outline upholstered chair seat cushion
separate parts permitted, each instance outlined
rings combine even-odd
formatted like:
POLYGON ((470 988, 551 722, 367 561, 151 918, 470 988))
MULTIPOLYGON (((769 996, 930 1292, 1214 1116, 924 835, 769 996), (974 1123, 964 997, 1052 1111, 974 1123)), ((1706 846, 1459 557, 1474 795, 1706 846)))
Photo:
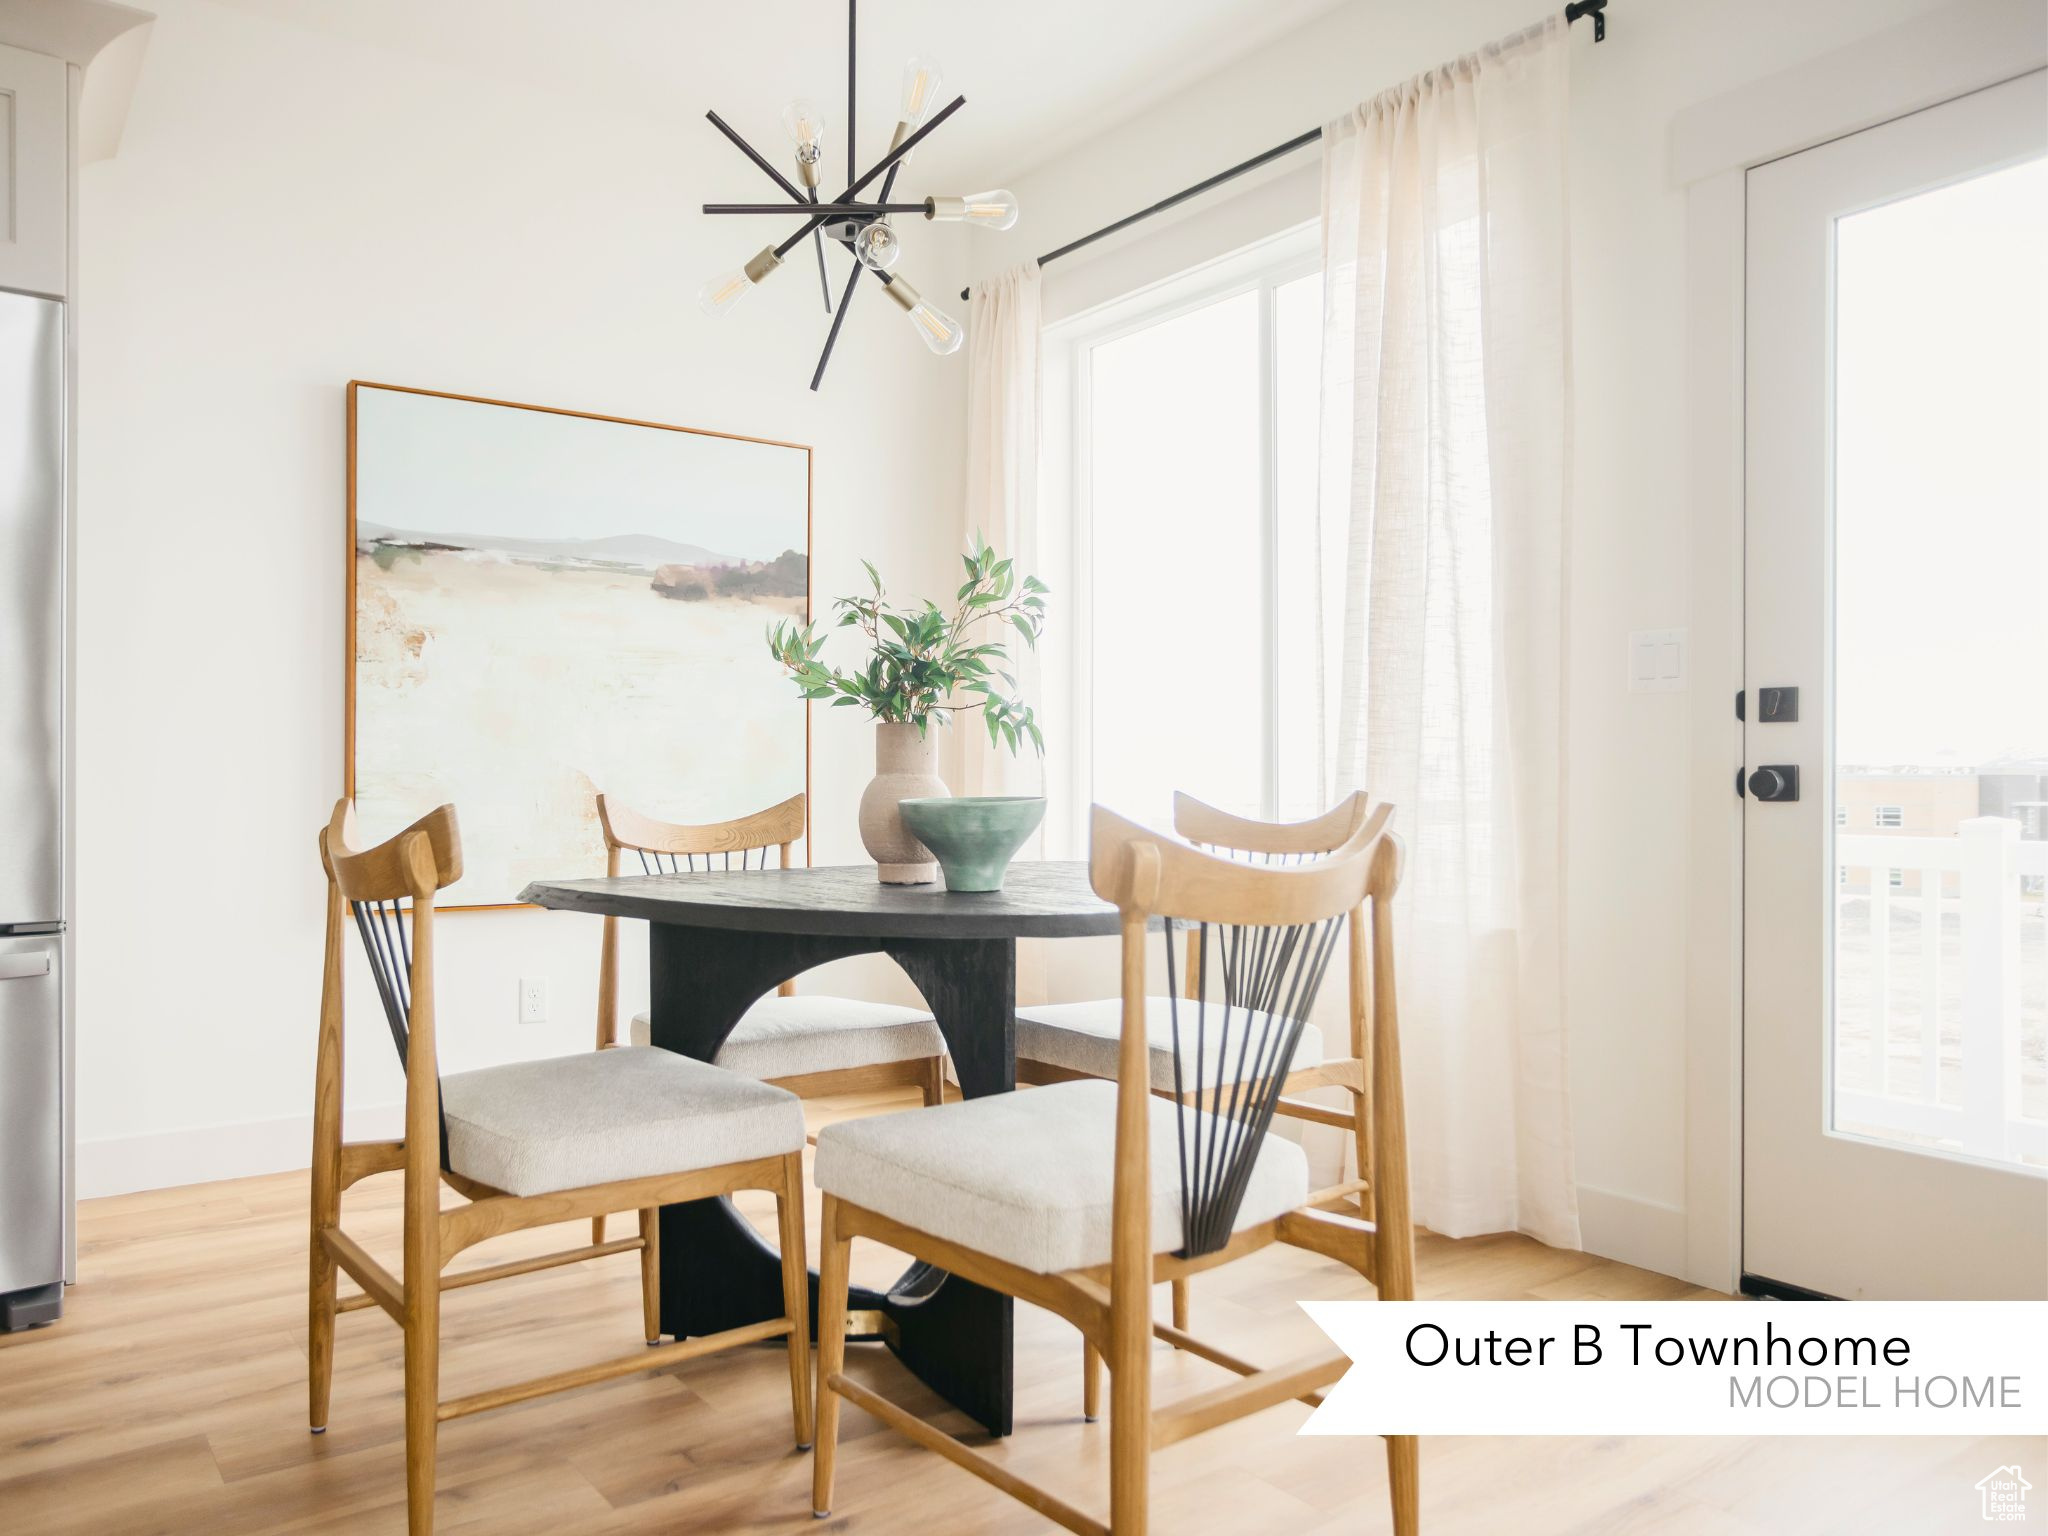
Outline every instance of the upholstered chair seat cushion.
MULTIPOLYGON (((751 1006, 722 1045, 715 1059, 717 1066, 756 1079, 774 1079, 824 1071, 923 1059, 945 1055, 945 1043, 930 1013, 904 1007, 820 995, 770 996, 751 1006)), ((650 1045, 650 1015, 641 1012, 631 1020, 630 1037, 633 1045, 650 1045)))
MULTIPOLYGON (((1018 1057, 1101 1078, 1116 1078, 1122 1023, 1121 999, 1021 1007, 1017 1012, 1016 1049, 1018 1057)), ((1266 1015, 1234 1010, 1229 1014, 1227 1034, 1219 1028, 1224 1019, 1222 1005, 1211 999, 1204 1014, 1197 1003, 1182 998, 1178 1004, 1182 1057, 1182 1092, 1192 1092, 1199 1032, 1204 1086, 1237 1081, 1240 1075, 1259 1076, 1253 1055, 1266 1028, 1266 1015), (1250 1050, 1243 1049, 1249 1024, 1250 1050)), ((1175 1001, 1159 995, 1146 998, 1151 1080, 1155 1091, 1173 1093, 1175 1001)), ((1320 1066, 1323 1059, 1323 1036, 1315 1025, 1305 1023, 1291 1062, 1290 1071, 1320 1066)))
POLYGON ((795 1095, 740 1074, 665 1051, 623 1048, 491 1067, 442 1077, 450 1166, 455 1173, 513 1195, 527 1196, 627 1179, 679 1173, 801 1151, 807 1137, 801 1102, 795 1095))
MULTIPOLYGON (((1105 1264, 1111 1256, 1117 1086, 1107 1081, 1064 1083, 832 1124, 819 1131, 814 1176, 820 1190, 910 1227, 1041 1274, 1105 1264)), ((1173 1102, 1150 1096, 1151 1249, 1173 1251, 1182 1244, 1180 1136, 1173 1102)), ((1304 1204, 1308 1193, 1307 1164, 1299 1145, 1268 1135, 1254 1163, 1236 1220, 1237 1230, 1260 1224, 1304 1204)), ((1190 1120, 1214 1121, 1189 1108, 1190 1120)))

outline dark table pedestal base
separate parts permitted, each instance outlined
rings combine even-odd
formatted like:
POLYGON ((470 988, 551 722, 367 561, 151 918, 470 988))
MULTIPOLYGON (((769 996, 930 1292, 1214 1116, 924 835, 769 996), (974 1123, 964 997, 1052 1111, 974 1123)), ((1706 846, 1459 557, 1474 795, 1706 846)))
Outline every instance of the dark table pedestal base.
MULTIPOLYGON (((885 952, 900 965, 923 996, 946 1041, 965 1097, 1014 1089, 1015 942, 1009 939, 896 939, 721 931, 655 923, 651 930, 652 1044, 709 1061, 748 1007, 789 978, 829 961, 863 953, 885 952)), ((1013 1303, 1009 1297, 918 1263, 884 1294, 853 1287, 850 1308, 881 1311, 893 1325, 892 1349, 917 1376, 997 1436, 1012 1432, 1013 1303)), ((661 1213, 662 1330, 679 1338, 709 1334, 778 1316, 782 1310, 779 1256, 724 1199, 667 1206, 661 1213)), ((812 1323, 817 1318, 818 1276, 811 1274, 812 1323)))

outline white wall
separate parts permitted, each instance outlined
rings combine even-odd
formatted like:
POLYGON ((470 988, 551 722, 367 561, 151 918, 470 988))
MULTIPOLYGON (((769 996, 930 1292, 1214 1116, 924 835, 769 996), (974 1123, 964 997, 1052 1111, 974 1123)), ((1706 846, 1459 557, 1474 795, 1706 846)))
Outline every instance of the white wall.
MULTIPOLYGON (((696 283, 751 247, 691 210, 743 170, 688 107, 656 122, 609 101, 461 75, 196 0, 164 0, 119 154, 81 174, 80 749, 79 970, 81 1187, 88 1194, 303 1163, 321 910, 312 838, 340 785, 343 381, 381 379, 793 439, 818 448, 814 553, 820 598, 848 589, 865 554, 908 586, 943 583, 957 516, 964 359, 930 360, 886 304, 856 308, 822 397, 803 389, 823 324, 805 269, 796 262, 721 327, 698 315, 696 283)), ((1928 0, 1616 0, 1606 43, 1574 27, 1573 157, 1577 491, 1572 572, 1568 977, 1578 1158, 1589 1247, 1672 1270, 1682 1253, 1686 699, 1623 690, 1626 632, 1688 623, 1683 478, 1683 196, 1664 180, 1665 128, 1679 109, 1932 8, 1928 0)), ((964 264, 1048 249, 1325 119, 1385 86, 1535 19, 1532 0, 1426 6, 1357 0, 1048 165, 1008 178, 1026 209, 1017 236, 977 244, 918 229, 920 276, 933 295, 957 291, 964 264)), ((445 925, 441 980, 453 1066, 581 1047, 594 1004, 595 922, 554 914, 454 916, 445 925), (517 1026, 513 979, 538 972, 551 982, 552 1023, 517 1026)), ((818 715, 813 812, 820 863, 860 858, 851 818, 871 752, 855 711, 818 715)), ((1253 240, 1314 205, 1277 180, 1198 219, 1154 222, 1139 239, 1214 244, 1218 222, 1253 240)), ((358 977, 350 1038, 351 1105, 394 1106, 399 1077, 358 977)), ((1049 269, 1050 299, 1083 288, 1129 238, 1049 269)), ((871 962, 840 986, 907 997, 891 967, 871 962)), ((625 999, 637 1005, 645 967, 629 947, 625 999)), ((1051 974, 1086 991, 1085 962, 1051 974)))
MULTIPOLYGON (((964 355, 935 361, 874 292, 851 313, 822 395, 805 388, 825 328, 814 272, 801 257, 721 324, 699 314, 696 285, 755 249, 754 232, 701 218, 694 204, 748 187, 747 169, 686 102, 661 122, 630 116, 619 104, 461 74, 197 0, 157 0, 158 21, 118 155, 81 174, 78 973, 80 1185, 85 1196, 306 1163, 324 895, 313 842, 341 785, 345 382, 354 376, 806 442, 815 446, 814 555, 819 602, 854 588, 865 556, 909 590, 947 582, 958 504, 964 355)), ((446 919, 439 962, 444 1061, 451 1069, 586 1047, 594 1024, 596 920, 516 911, 446 919), (515 978, 545 976, 553 994, 548 1025, 517 1025, 515 978)), ((852 813, 871 768, 870 734, 855 711, 817 712, 813 810, 817 862, 860 859, 852 813)), ((350 1011, 348 1094, 355 1135, 390 1112, 402 1092, 393 1052, 359 969, 350 1011)), ((934 295, 960 287, 958 234, 918 229, 919 272, 934 295)), ((886 998, 912 995, 890 966, 871 961, 841 969, 840 985, 886 998)), ((623 1001, 644 1003, 644 936, 630 935, 623 1001)))
MULTIPOLYGON (((1573 27, 1572 162, 1576 488, 1570 584, 1567 980, 1576 1145, 1587 1247, 1674 1273, 1684 1265, 1684 937, 1687 914, 1687 699, 1625 691, 1625 638, 1630 630, 1688 624, 1684 447, 1684 195, 1665 180, 1666 129, 1677 110, 1936 7, 1924 0, 1615 0, 1606 43, 1583 22, 1573 27)), ((1533 0, 1470 0, 1451 7, 1359 0, 1250 55, 1220 62, 1218 74, 1067 156, 1014 179, 1033 250, 1047 250, 1318 124, 1425 68, 1532 23, 1543 11, 1533 0)), ((1216 225, 1234 223, 1245 244, 1314 209, 1313 192, 1282 171, 1238 199, 1220 193, 1183 219, 1190 262, 1213 252, 1216 225)), ((1089 267, 1135 260, 1134 242, 1172 240, 1156 220, 1139 236, 1125 236, 1047 269, 1048 311, 1102 286, 1089 267)))

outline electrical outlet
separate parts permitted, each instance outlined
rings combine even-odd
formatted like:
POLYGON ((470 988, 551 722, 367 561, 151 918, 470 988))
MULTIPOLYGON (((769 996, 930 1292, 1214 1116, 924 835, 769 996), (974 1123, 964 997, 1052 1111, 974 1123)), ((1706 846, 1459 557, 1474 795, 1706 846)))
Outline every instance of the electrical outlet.
POLYGON ((519 985, 519 1019, 521 1024, 535 1024, 546 1023, 548 1016, 548 985, 545 978, 521 978, 519 985))

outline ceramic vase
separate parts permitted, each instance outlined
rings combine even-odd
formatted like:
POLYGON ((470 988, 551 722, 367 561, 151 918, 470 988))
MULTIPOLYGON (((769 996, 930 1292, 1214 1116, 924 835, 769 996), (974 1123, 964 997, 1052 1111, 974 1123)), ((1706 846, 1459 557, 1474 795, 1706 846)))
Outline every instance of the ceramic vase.
POLYGON ((879 881, 891 884, 923 884, 937 881, 938 866, 933 853, 908 830, 897 808, 903 799, 948 797, 950 792, 936 770, 938 740, 934 731, 920 732, 914 723, 876 722, 876 775, 860 798, 859 829, 864 848, 876 863, 879 881))

